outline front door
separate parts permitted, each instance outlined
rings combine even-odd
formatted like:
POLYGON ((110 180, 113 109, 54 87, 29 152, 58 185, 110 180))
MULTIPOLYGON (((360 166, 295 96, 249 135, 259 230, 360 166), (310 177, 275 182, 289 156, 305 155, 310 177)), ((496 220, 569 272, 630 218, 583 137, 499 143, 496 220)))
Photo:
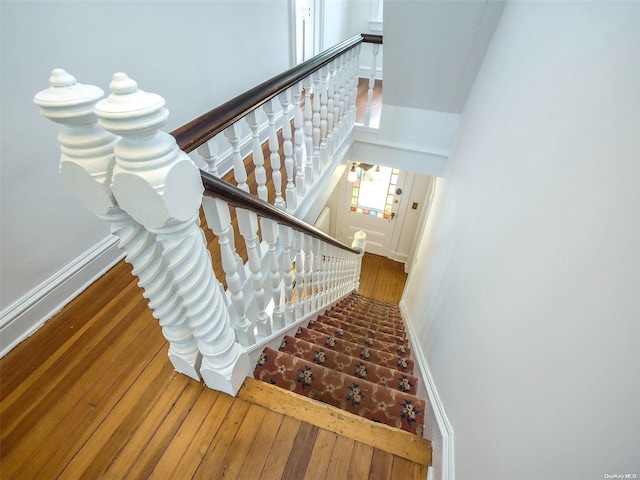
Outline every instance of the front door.
POLYGON ((361 164, 356 169, 357 177, 354 182, 349 182, 346 189, 346 193, 343 205, 347 206, 346 212, 341 214, 341 236, 343 241, 350 244, 353 240, 354 233, 362 229, 367 235, 366 251, 389 258, 390 254, 396 220, 400 207, 406 175, 397 169, 379 166, 372 166, 361 164))

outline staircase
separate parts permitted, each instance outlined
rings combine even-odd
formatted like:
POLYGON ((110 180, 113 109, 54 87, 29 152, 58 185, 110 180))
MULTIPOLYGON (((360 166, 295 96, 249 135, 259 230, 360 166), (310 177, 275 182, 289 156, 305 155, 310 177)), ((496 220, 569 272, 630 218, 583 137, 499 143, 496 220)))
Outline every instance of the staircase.
POLYGON ((424 428, 425 401, 416 396, 417 379, 413 374, 413 362, 402 319, 398 306, 352 293, 309 324, 306 328, 300 327, 294 337, 286 336, 277 351, 270 348, 265 348, 254 370, 254 378, 331 405, 376 422, 381 423, 421 436, 424 428))

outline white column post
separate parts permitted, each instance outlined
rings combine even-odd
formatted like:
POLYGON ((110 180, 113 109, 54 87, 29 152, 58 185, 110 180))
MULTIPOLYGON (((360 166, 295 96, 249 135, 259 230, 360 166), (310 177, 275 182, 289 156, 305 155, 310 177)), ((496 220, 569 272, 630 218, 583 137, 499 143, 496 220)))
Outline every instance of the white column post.
POLYGON ((283 149, 285 157, 285 167, 287 178, 287 183, 285 191, 286 207, 287 212, 292 213, 297 207, 297 197, 296 188, 293 181, 294 175, 293 144, 292 139, 291 120, 289 116, 290 96, 290 91, 286 90, 278 95, 278 99, 281 104, 283 113, 283 125, 282 129, 283 141, 283 149))
POLYGON ((156 234, 173 277, 173 282, 202 356, 200 372, 205 383, 211 388, 235 395, 251 368, 247 356, 236 341, 224 300, 213 270, 202 230, 198 227, 199 209, 202 199, 203 186, 198 169, 188 156, 180 150, 172 136, 159 130, 166 121, 169 115, 162 97, 139 90, 137 83, 122 73, 116 73, 110 85, 111 95, 97 104, 95 110, 102 127, 123 137, 115 147, 116 165, 113 171, 112 186, 113 192, 121 207, 149 231, 156 234))
POLYGON ((274 205, 279 208, 284 209, 285 207, 285 203, 282 194, 282 187, 281 160, 279 152, 279 145, 275 123, 276 103, 275 99, 271 99, 263 105, 263 109, 268 119, 269 137, 268 144, 270 152, 270 164, 272 171, 272 176, 275 192, 275 198, 274 205))
POLYGON ((380 44, 372 44, 372 62, 370 74, 368 83, 367 104, 366 111, 365 109, 364 125, 369 127, 371 118, 371 108, 375 83, 376 67, 377 56, 379 52, 380 44))
POLYGON ((72 193, 99 217, 110 223, 112 233, 120 239, 119 245, 126 253, 125 260, 133 266, 133 274, 139 277, 139 286, 144 289, 144 297, 149 299, 149 306, 153 311, 153 316, 159 320, 163 333, 169 344, 168 355, 176 371, 199 380, 200 353, 188 323, 186 312, 179 301, 171 273, 154 234, 148 232, 120 208, 112 192, 110 183, 114 160, 113 149, 119 138, 100 127, 93 107, 103 96, 103 91, 97 87, 77 83, 75 78, 60 68, 52 72, 49 89, 38 93, 34 99, 43 116, 66 127, 58 136, 61 145, 60 174, 72 193))
POLYGON ((257 120, 256 109, 247 114, 245 119, 251 131, 252 137, 252 156, 255 167, 254 173, 257 185, 257 193, 259 198, 265 201, 268 201, 268 191, 266 185, 267 178, 264 166, 264 157, 262 147, 259 136, 259 124, 257 120))

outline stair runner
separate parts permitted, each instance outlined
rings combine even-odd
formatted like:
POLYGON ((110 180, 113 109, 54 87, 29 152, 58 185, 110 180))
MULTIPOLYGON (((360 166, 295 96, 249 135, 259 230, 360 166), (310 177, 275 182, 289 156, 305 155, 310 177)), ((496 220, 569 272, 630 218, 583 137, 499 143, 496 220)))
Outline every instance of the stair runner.
POLYGON ((307 328, 299 328, 295 337, 286 336, 278 351, 266 347, 261 355, 254 371, 255 378, 298 393, 372 420, 422 436, 424 423, 425 401, 416 397, 417 378, 413 374, 414 361, 410 359, 410 352, 399 307, 353 293, 310 323, 307 328))

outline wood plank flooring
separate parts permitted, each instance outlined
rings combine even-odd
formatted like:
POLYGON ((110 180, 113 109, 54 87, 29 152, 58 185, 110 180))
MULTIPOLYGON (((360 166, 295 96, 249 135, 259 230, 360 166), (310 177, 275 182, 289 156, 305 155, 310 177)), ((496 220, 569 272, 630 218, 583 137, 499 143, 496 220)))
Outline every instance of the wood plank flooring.
MULTIPOLYGON (((201 384, 174 372, 166 356, 167 345, 127 264, 120 262, 31 337, 0 360, 0 475, 1 479, 156 478, 321 479, 330 478, 426 478, 425 457, 418 458, 418 463, 386 451, 394 449, 355 440, 348 422, 342 434, 273 410, 255 402, 212 391, 201 384)), ((404 274, 397 276, 397 269, 383 265, 396 263, 366 253, 360 293, 376 288, 374 298, 382 299, 401 296, 404 274)))

